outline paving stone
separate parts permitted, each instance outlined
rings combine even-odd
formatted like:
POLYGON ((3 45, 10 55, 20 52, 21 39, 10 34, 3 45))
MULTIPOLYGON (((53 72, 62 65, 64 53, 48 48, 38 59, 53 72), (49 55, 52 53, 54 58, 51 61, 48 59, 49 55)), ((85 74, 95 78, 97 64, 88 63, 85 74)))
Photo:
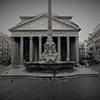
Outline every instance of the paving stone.
POLYGON ((44 81, 40 80, 24 79, 0 79, 0 100, 32 100, 100 100, 100 77, 84 77, 86 76, 79 78, 81 77, 67 79, 67 81, 63 80, 52 80, 44 81), (13 82, 10 81, 13 80, 13 82))

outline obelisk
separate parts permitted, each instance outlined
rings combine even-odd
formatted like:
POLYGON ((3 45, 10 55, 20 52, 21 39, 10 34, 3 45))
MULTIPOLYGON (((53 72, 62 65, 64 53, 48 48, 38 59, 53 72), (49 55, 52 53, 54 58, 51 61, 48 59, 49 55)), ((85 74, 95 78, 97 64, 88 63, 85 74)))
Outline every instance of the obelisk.
POLYGON ((51 4, 51 0, 48 0, 48 38, 51 39, 52 37, 52 20, 51 7, 52 9, 51 4))
POLYGON ((44 51, 42 55, 41 56, 42 61, 46 62, 47 63, 51 62, 49 63, 53 62, 54 63, 58 61, 58 56, 59 58, 57 51, 56 53, 55 44, 53 41, 52 36, 53 35, 52 32, 52 12, 51 7, 52 9, 51 0, 48 0, 48 25, 47 38, 46 43, 44 45, 44 51))
POLYGON ((51 42, 53 42, 52 35, 52 9, 51 0, 48 0, 48 27, 47 38, 47 42, 53 43, 51 42))

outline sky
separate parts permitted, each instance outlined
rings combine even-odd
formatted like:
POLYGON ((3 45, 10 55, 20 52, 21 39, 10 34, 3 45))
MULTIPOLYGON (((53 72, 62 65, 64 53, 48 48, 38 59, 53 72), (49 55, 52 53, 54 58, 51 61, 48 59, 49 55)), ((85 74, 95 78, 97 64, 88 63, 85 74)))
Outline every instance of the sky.
MULTIPOLYGON (((100 22, 100 0, 52 0, 52 12, 58 15, 63 16, 73 16, 73 17, 72 21, 79 25, 79 26, 81 29, 81 31, 79 33, 79 41, 83 41, 87 39, 89 35, 88 34, 93 32, 93 30, 100 22)), ((6 34, 10 35, 10 32, 7 30, 9 29, 16 25, 20 20, 19 16, 32 16, 37 15, 41 13, 45 13, 47 12, 48 0, 0 0, 0 32, 4 32, 6 34)))

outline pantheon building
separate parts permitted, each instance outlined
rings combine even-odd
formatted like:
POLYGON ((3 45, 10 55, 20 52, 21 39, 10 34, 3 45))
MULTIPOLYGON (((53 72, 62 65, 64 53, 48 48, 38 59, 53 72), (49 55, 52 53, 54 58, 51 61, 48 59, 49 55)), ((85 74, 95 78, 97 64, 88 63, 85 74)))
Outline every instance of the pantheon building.
MULTIPOLYGON (((11 63, 14 65, 19 65, 23 63, 23 61, 30 62, 40 62, 41 55, 44 51, 44 45, 46 41, 47 37, 47 33, 48 27, 47 28, 48 24, 47 26, 48 15, 45 13, 34 16, 22 16, 20 17, 21 21, 17 25, 10 29, 8 30, 11 32, 12 44, 12 52, 11 63)), ((79 62, 79 56, 78 52, 79 48, 78 49, 79 43, 79 34, 80 29, 78 25, 72 21, 72 16, 59 16, 55 14, 52 14, 52 24, 53 40, 56 45, 56 50, 59 54, 59 58, 61 62, 79 62)))

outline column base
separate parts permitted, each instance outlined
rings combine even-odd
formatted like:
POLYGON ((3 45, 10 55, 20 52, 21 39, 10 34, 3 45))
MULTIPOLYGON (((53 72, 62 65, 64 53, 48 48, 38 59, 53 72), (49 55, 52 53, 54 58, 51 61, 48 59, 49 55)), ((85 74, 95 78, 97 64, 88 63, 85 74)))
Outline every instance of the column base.
POLYGON ((30 62, 32 62, 32 58, 30 58, 30 62))
POLYGON ((69 62, 70 61, 68 57, 66 57, 66 61, 69 62))
POLYGON ((19 67, 21 68, 26 67, 22 64, 20 64, 19 67))
POLYGON ((14 68, 14 64, 10 64, 9 66, 11 69, 14 68))
POLYGON ((17 65, 15 64, 11 64, 8 66, 12 69, 16 69, 17 67, 17 65))

